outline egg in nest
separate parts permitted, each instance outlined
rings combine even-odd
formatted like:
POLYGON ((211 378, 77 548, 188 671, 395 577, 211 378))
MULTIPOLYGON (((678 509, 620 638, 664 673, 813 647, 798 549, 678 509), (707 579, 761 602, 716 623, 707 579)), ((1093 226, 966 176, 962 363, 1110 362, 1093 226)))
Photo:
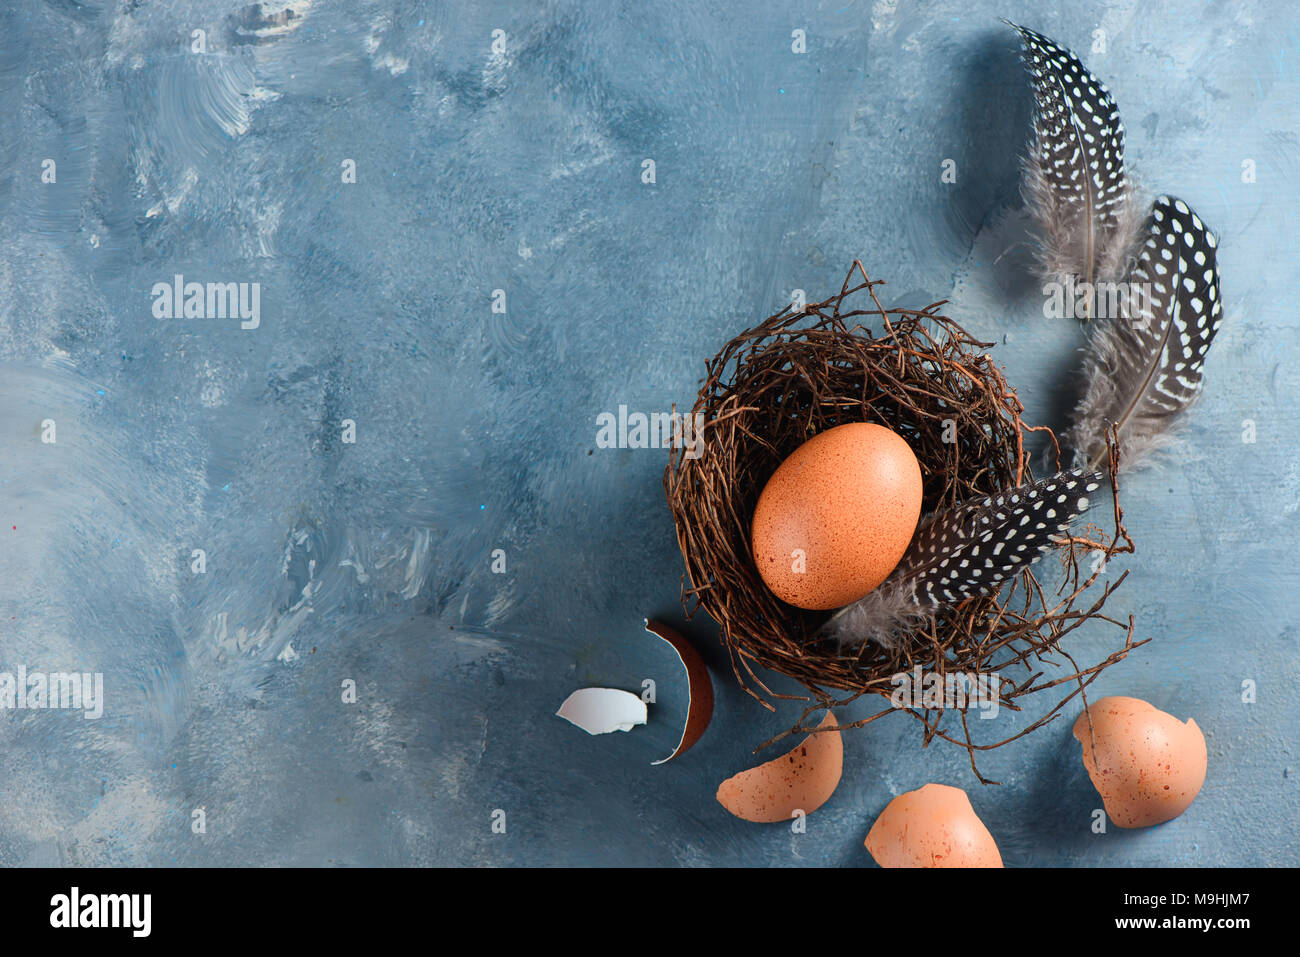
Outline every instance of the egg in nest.
POLYGON ((831 610, 851 604, 877 587, 898 564, 911 540, 919 520, 922 501, 922 478, 919 464, 907 441, 890 429, 870 423, 850 423, 829 429, 808 440, 783 461, 761 492, 752 518, 751 535, 753 557, 763 582, 782 601, 807 610, 831 610))

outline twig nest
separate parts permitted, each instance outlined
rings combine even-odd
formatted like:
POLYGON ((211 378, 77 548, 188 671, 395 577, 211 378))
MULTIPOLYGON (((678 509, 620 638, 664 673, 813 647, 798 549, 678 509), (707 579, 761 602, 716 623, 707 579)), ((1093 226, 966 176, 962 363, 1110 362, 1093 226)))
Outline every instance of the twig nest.
MULTIPOLYGON (((845 649, 817 634, 830 613, 800 609, 779 599, 763 582, 753 558, 751 522, 759 494, 784 460, 810 438, 842 424, 866 422, 886 426, 907 441, 921 468, 923 514, 1018 485, 1032 478, 1024 448, 1023 405, 987 352, 992 344, 978 341, 940 312, 941 302, 920 310, 883 308, 861 264, 857 262, 837 295, 799 310, 787 309, 735 337, 711 360, 692 412, 704 415, 703 454, 687 456, 683 448, 673 448, 663 482, 686 567, 682 599, 689 615, 702 608, 719 623, 738 681, 768 707, 773 696, 758 673, 763 667, 799 680, 809 692, 804 717, 867 693, 896 698, 896 674, 937 675, 941 685, 951 673, 986 674, 997 671, 1000 706, 1015 708, 1016 697, 1071 681, 1075 687, 1050 713, 1019 734, 1042 725, 1105 666, 1121 659, 1133 645, 1131 623, 1110 622, 1127 632, 1124 647, 1090 670, 1069 667, 1044 684, 1033 681, 1041 656, 1055 653, 1057 639, 1089 618, 1104 618, 1101 607, 1118 580, 1107 584, 1087 611, 1075 607, 1076 600, 1098 577, 1091 562, 1080 569, 1079 556, 1132 550, 1116 503, 1114 536, 1079 535, 1061 549, 1069 580, 1060 595, 1040 587, 1031 570, 1020 573, 1007 594, 969 599, 887 649, 871 643, 845 649), (1009 672, 1017 665, 1026 671, 1013 680, 1009 672)), ((936 735, 976 749, 967 729, 959 741, 940 728, 935 712, 961 710, 964 731, 966 699, 958 709, 905 700, 901 707, 925 722, 926 742, 936 735)), ((896 699, 886 709, 846 727, 863 724, 900 707, 896 699)), ((788 733, 810 730, 801 722, 788 733)))

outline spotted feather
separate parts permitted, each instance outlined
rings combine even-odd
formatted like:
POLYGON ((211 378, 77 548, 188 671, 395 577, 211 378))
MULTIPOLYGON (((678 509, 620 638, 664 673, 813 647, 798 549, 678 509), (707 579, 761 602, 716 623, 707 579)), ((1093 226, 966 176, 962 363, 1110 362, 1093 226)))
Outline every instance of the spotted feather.
POLYGON ((1076 464, 1099 465, 1107 456, 1106 435, 1111 425, 1117 426, 1122 467, 1138 465, 1169 439, 1171 426, 1202 388, 1204 359, 1222 320, 1216 237, 1185 202, 1163 195, 1153 203, 1146 236, 1124 288, 1129 292, 1118 318, 1098 323, 1085 358, 1084 392, 1065 442, 1076 451, 1076 464))
POLYGON ((846 645, 871 641, 889 647, 899 636, 940 612, 968 598, 991 593, 1001 588, 1010 578, 1037 560, 1090 504, 1089 496, 1101 486, 1103 474, 1076 469, 937 513, 922 521, 898 566, 879 587, 855 603, 837 612, 826 625, 825 633, 846 645))
MULTIPOLYGON (((1006 21, 1021 35, 1024 60, 1034 91, 1033 142, 1025 162, 1022 189, 1038 235, 1039 266, 1045 280, 1065 284, 1087 283, 1085 290, 1120 279, 1130 246, 1141 225, 1141 217, 1124 164, 1125 132, 1116 104, 1105 84, 1092 75, 1071 52, 1045 36, 1006 21)), ((1089 295, 1082 295, 1091 317, 1095 308, 1089 295)))

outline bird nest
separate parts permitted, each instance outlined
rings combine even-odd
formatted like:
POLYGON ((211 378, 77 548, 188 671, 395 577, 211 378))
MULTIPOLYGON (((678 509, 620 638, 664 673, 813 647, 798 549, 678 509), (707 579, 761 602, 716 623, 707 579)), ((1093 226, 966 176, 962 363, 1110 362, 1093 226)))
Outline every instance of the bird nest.
POLYGON ((689 616, 703 608, 719 625, 737 680, 770 711, 774 698, 805 702, 796 725, 759 746, 814 729, 808 719, 823 710, 877 695, 887 706, 841 727, 859 727, 899 709, 921 721, 925 746, 936 738, 964 746, 979 779, 974 753, 1002 746, 1043 726, 1100 674, 1135 648, 1133 623, 1105 615, 1105 602, 1128 574, 1106 577, 1106 561, 1134 546, 1124 527, 1116 482, 1117 450, 1112 440, 1109 473, 1114 496, 1113 527, 1109 534, 1091 523, 1076 530, 1036 566, 1022 570, 999 594, 967 599, 886 648, 873 643, 844 647, 818 634, 829 613, 804 611, 779 601, 764 584, 752 557, 749 525, 759 493, 780 463, 809 437, 841 424, 864 421, 887 426, 908 441, 922 469, 924 513, 1012 488, 1033 479, 1025 445, 1029 433, 1042 432, 1059 468, 1060 449, 1050 428, 1025 425, 1019 399, 987 352, 992 344, 978 341, 940 312, 942 301, 920 310, 883 308, 861 262, 855 262, 837 296, 779 313, 732 339, 710 363, 692 412, 703 416, 703 455, 674 446, 663 481, 685 564, 681 598, 689 616), (1054 703, 1013 735, 991 743, 976 742, 967 716, 974 704, 946 707, 894 701, 895 676, 919 670, 925 682, 947 682, 949 676, 982 675, 997 688, 998 707, 1020 712, 1026 697, 1055 689, 1054 703), (1122 634, 1122 645, 1094 665, 1081 665, 1060 646, 1063 638, 1091 620, 1106 623, 1122 634), (778 694, 761 677, 765 668, 801 682, 807 694, 778 694))

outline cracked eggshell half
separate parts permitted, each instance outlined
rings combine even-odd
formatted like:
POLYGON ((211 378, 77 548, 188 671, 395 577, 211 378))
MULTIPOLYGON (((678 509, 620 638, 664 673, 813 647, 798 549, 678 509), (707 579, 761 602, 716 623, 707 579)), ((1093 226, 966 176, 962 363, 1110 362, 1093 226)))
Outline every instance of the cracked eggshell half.
POLYGON ((1140 699, 1113 695, 1091 703, 1075 722, 1072 732, 1081 745, 1083 762, 1110 818, 1121 828, 1142 828, 1166 822, 1182 814, 1197 796, 1205 780, 1207 768, 1207 747, 1203 733, 1191 718, 1186 723, 1140 699))
POLYGON ((718 788, 717 799, 730 813, 745 820, 762 823, 789 821, 797 810, 809 814, 826 803, 841 779, 843 754, 842 735, 833 713, 828 712, 816 731, 787 754, 728 778, 718 788))
POLYGON ((712 684, 704 661, 694 646, 675 630, 659 622, 645 620, 645 631, 660 638, 675 651, 687 674, 689 699, 687 718, 678 744, 669 756, 651 763, 658 766, 669 761, 690 749, 700 738, 709 725, 713 713, 714 695, 712 684))
POLYGON ((920 788, 897 796, 885 807, 872 826, 864 843, 874 860, 884 868, 1002 868, 1003 863, 994 839, 974 810, 965 791, 952 786, 930 783, 920 788))

